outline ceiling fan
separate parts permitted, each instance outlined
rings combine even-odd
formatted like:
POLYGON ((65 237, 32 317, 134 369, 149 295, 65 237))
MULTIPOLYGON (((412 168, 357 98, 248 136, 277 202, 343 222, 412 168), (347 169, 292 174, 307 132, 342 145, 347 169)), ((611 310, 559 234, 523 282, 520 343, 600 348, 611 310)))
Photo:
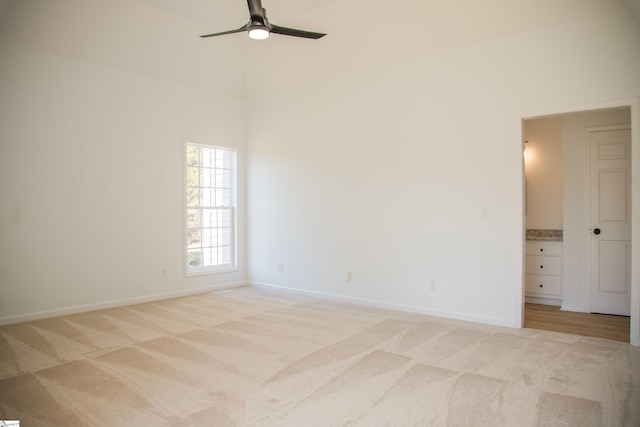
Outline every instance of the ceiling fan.
POLYGON ((275 25, 268 22, 266 15, 266 11, 261 4, 261 0, 247 0, 250 16, 250 21, 246 24, 238 29, 204 35, 199 36, 205 38, 248 31, 249 36, 253 39, 264 39, 268 38, 270 33, 313 39, 318 39, 326 35, 326 34, 288 28, 275 25))

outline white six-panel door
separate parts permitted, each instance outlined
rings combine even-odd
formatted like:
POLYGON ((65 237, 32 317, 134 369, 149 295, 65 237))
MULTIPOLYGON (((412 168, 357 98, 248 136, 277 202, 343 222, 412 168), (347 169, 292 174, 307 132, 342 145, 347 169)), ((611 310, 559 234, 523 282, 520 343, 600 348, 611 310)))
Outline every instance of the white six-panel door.
POLYGON ((629 127, 611 130, 593 131, 588 133, 590 148, 590 274, 590 312, 597 313, 630 315, 631 253, 631 134, 629 127))

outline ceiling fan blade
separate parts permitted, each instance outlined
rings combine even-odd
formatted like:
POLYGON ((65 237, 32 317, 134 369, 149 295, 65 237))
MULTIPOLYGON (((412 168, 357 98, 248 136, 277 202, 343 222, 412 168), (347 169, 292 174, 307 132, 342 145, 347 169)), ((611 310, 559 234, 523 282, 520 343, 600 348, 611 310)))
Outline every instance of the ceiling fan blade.
POLYGON ((318 33, 307 31, 289 28, 279 26, 275 25, 271 25, 270 33, 272 33, 290 36, 312 39, 319 39, 327 34, 322 33, 318 33))
POLYGON ((249 10, 251 18, 260 18, 264 21, 266 17, 266 13, 264 8, 263 8, 261 4, 261 0, 247 0, 249 10))
POLYGON ((200 36, 201 38, 205 38, 230 34, 242 32, 247 31, 249 24, 245 24, 243 27, 233 30, 226 31, 222 32, 209 34, 200 36))

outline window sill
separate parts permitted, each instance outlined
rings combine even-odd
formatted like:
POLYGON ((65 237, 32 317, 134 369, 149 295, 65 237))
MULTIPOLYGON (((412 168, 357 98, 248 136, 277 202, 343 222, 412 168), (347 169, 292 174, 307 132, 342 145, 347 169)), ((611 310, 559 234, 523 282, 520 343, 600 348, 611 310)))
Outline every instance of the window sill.
POLYGON ((240 271, 240 268, 236 266, 232 267, 218 268, 198 270, 198 271, 185 272, 185 278, 194 277, 209 275, 213 275, 229 273, 238 272, 240 271))

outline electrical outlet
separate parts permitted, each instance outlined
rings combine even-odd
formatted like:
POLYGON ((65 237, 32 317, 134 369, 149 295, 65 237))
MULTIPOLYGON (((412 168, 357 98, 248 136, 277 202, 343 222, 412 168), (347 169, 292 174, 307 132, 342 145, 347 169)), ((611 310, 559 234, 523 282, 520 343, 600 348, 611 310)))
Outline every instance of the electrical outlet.
POLYGON ((279 273, 283 273, 284 271, 284 264, 279 264, 279 273))
POLYGON ((437 289, 437 281, 434 279, 430 279, 429 283, 430 285, 430 290, 432 291, 436 291, 437 289))
POLYGON ((350 283, 353 279, 353 277, 352 272, 347 272, 346 281, 348 283, 350 283))

